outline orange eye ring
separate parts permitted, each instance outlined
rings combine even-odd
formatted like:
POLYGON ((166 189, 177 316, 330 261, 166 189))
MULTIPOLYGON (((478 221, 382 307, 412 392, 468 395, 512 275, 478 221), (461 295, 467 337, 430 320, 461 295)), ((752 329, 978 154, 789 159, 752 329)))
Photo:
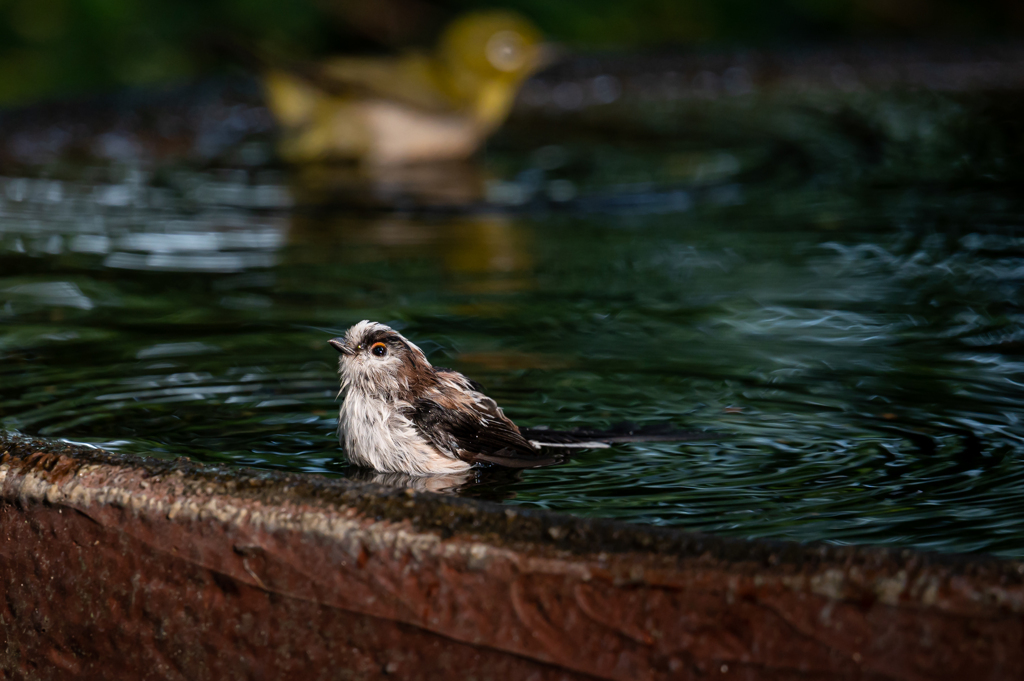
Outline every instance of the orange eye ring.
POLYGON ((385 343, 381 342, 377 342, 371 346, 370 351, 374 356, 381 358, 385 357, 387 354, 387 347, 385 343))

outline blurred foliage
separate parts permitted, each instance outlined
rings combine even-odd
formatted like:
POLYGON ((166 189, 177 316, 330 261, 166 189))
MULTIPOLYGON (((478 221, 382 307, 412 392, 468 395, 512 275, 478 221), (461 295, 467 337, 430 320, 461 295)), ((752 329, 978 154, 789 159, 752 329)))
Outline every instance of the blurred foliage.
MULTIPOLYGON (((228 38, 295 55, 375 51, 429 44, 441 25, 452 16, 470 9, 496 4, 471 0, 436 2, 428 0, 0 0, 0 104, 98 89, 187 78, 222 67, 226 59, 210 46, 228 38)), ((1024 2, 1004 0, 981 3, 964 0, 784 0, 770 4, 755 0, 583 0, 510 0, 502 5, 520 11, 540 25, 550 37, 579 49, 644 49, 715 44, 769 45, 863 39, 1001 39, 1024 34, 1024 2)))

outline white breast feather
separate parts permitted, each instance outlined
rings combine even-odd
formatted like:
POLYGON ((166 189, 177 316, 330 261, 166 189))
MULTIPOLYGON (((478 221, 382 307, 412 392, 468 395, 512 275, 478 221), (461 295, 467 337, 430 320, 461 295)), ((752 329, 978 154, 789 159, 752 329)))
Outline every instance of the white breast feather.
POLYGON ((339 415, 339 425, 347 455, 352 463, 390 472, 414 472, 421 475, 458 472, 470 468, 470 463, 447 456, 434 447, 418 433, 412 421, 402 414, 400 410, 411 406, 404 402, 391 402, 369 397, 357 388, 350 388, 346 393, 339 415))

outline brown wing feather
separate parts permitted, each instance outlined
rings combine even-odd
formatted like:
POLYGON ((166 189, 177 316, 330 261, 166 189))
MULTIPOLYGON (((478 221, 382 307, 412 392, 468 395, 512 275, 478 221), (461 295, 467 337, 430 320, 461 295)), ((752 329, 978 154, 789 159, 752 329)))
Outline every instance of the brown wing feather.
POLYGON ((559 458, 538 452, 521 434, 517 426, 505 416, 494 400, 472 388, 476 386, 460 373, 449 370, 436 371, 439 385, 414 401, 410 418, 419 432, 435 446, 454 456, 469 462, 483 461, 510 467, 528 467, 555 463, 559 458))

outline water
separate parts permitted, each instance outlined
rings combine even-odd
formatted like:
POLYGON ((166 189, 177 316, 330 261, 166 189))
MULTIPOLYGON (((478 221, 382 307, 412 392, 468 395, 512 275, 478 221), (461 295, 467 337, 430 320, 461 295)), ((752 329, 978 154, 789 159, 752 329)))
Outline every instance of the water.
POLYGON ((347 465, 336 439, 336 354, 325 342, 362 318, 390 323, 422 346, 432 361, 476 378, 521 426, 602 427, 622 421, 700 429, 719 434, 701 442, 634 444, 587 452, 563 466, 481 478, 455 491, 509 503, 740 536, 869 543, 1024 556, 1024 358, 1024 204, 1014 196, 1021 173, 1019 117, 993 115, 1018 109, 1012 96, 937 99, 927 95, 845 99, 813 110, 741 103, 634 115, 633 128, 610 142, 607 125, 622 126, 623 110, 600 109, 590 129, 528 115, 496 141, 478 166, 379 179, 371 188, 344 170, 288 171, 256 152, 248 162, 20 166, 0 179, 0 423, 5 428, 127 452, 325 475, 366 477, 347 465), (885 142, 877 151, 863 129, 885 142))

